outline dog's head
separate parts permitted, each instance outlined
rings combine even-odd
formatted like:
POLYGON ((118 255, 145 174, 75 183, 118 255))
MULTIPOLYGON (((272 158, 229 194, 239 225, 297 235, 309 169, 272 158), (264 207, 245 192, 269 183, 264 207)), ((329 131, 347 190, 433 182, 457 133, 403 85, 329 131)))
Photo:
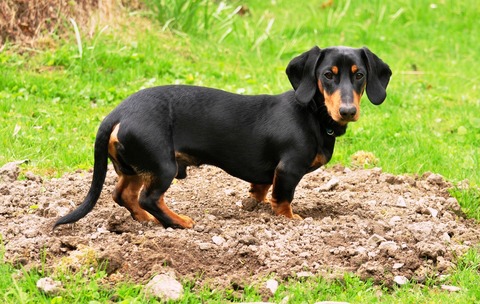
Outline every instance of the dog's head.
POLYGON ((296 100, 303 106, 307 106, 312 100, 318 91, 323 100, 329 115, 340 125, 345 125, 349 122, 358 120, 360 113, 360 99, 365 90, 370 101, 377 106, 386 99, 386 89, 392 73, 388 65, 386 64, 366 47, 358 49, 343 47, 332 47, 321 50, 317 46, 295 58, 289 63, 286 71, 289 79, 295 91, 296 100))

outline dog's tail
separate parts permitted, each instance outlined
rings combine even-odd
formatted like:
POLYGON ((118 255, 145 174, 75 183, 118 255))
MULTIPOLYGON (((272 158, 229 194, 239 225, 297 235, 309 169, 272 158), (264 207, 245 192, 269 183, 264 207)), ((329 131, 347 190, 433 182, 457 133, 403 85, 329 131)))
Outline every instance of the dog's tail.
POLYGON ((118 120, 110 115, 101 124, 98 130, 96 137, 94 149, 94 163, 93 176, 90 188, 87 195, 81 205, 80 205, 74 210, 68 214, 58 219, 54 225, 53 229, 60 225, 71 223, 75 222, 82 218, 86 215, 94 208, 101 193, 106 176, 108 161, 108 145, 111 132, 118 120))

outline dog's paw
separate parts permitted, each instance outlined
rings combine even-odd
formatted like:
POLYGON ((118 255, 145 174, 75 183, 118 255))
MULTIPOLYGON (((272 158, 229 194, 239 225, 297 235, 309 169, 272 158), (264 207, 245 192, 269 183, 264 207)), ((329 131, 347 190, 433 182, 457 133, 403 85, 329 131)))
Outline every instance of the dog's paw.
POLYGON ((178 228, 190 229, 194 227, 195 223, 191 218, 185 215, 180 215, 179 213, 178 217, 179 215, 180 220, 178 224, 180 227, 178 228))

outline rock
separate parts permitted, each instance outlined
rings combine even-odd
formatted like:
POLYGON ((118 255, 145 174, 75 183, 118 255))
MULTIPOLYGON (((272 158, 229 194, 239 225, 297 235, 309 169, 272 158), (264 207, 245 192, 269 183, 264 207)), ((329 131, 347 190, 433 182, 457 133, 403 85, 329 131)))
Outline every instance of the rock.
POLYGON ((427 222, 420 222, 414 223, 407 225, 407 229, 411 232, 414 238, 418 241, 424 240, 428 238, 432 233, 434 225, 434 223, 429 221, 427 222))
POLYGON ((26 161, 18 161, 16 162, 11 162, 7 163, 0 168, 0 182, 2 181, 6 183, 8 183, 16 181, 19 175, 20 171, 18 165, 26 161))
POLYGON ((221 245, 226 241, 223 237, 219 236, 213 236, 212 239, 213 243, 215 243, 215 244, 220 246, 221 245))
POLYGON ((425 179, 431 184, 438 185, 442 185, 444 182, 444 180, 442 176, 438 174, 431 174, 425 179))
POLYGON ((402 208, 407 208, 407 204, 405 200, 402 196, 399 196, 396 203, 396 206, 402 208))
POLYGON ((404 265, 404 263, 393 263, 395 264, 391 267, 394 269, 399 269, 403 267, 404 265))
POLYGON ((378 247, 380 250, 386 251, 389 254, 391 255, 396 251, 398 250, 398 245, 393 241, 384 241, 383 243, 382 241, 378 247))
POLYGON ((254 211, 256 208, 258 204, 257 200, 253 198, 248 197, 250 198, 245 198, 242 202, 242 209, 248 211, 254 211))
POLYGON ((446 232, 444 233, 440 236, 440 240, 441 240, 446 243, 448 243, 446 244, 450 243, 451 239, 450 235, 446 232))
POLYGON ((395 276, 393 280, 396 284, 401 285, 406 285, 404 284, 408 283, 408 279, 404 276, 395 276))
POLYGON ((461 290, 461 288, 456 286, 446 285, 441 285, 441 289, 451 292, 457 292, 461 290))
POLYGON ((145 292, 149 295, 153 296, 164 301, 176 300, 180 299, 183 295, 184 290, 182 285, 174 278, 168 275, 164 274, 160 274, 151 279, 145 287, 145 292))
POLYGON ((46 278, 42 278, 37 281, 36 286, 39 290, 47 294, 51 295, 55 295, 59 293, 59 292, 63 290, 61 281, 56 281, 53 279, 49 277, 44 277, 46 278))
POLYGON ((437 210, 433 208, 429 207, 427 208, 432 217, 435 217, 436 218, 438 214, 438 210, 437 210))
POLYGON ((451 262, 447 260, 443 257, 442 256, 438 256, 437 259, 437 270, 441 272, 444 272, 454 267, 454 264, 451 262))
POLYGON ((274 279, 269 279, 266 283, 266 288, 273 294, 271 295, 275 294, 276 290, 278 289, 279 283, 274 279))
POLYGON ((385 238, 377 234, 373 234, 367 241, 367 245, 371 246, 375 246, 375 247, 380 243, 387 240, 385 238))
POLYGON ((397 222, 401 221, 401 217, 399 216, 393 216, 389 221, 389 225, 392 226, 396 226, 397 224, 397 222))
POLYGON ((324 191, 329 191, 333 189, 339 184, 340 180, 336 177, 334 176, 325 184, 317 188, 319 192, 324 191))
POLYGON ((214 248, 211 246, 214 246, 210 243, 199 243, 198 245, 200 250, 208 250, 214 248))
POLYGON ((424 258, 426 258, 436 260, 438 256, 443 256, 445 253, 445 248, 442 244, 438 243, 432 243, 424 241, 423 241, 416 243, 415 248, 417 249, 419 257, 424 258))

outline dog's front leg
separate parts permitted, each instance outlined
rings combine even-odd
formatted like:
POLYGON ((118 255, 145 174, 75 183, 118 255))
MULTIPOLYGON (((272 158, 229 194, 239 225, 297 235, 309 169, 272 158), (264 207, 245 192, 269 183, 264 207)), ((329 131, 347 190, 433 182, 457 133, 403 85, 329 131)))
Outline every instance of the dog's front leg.
POLYGON ((291 205, 294 195, 295 189, 297 185, 303 176, 303 174, 293 167, 290 168, 282 163, 276 168, 273 183, 272 196, 270 201, 273 212, 277 215, 282 215, 288 218, 299 219, 303 219, 297 214, 293 213, 291 205))

